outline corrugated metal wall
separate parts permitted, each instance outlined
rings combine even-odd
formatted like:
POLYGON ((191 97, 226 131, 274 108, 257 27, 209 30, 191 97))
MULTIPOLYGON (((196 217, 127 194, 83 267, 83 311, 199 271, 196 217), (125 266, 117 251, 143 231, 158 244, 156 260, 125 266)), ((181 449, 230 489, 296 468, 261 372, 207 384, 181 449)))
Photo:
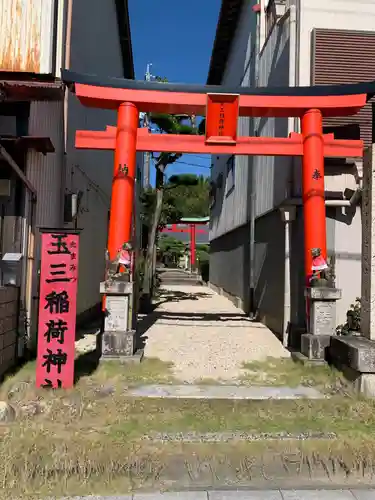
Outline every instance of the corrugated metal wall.
POLYGON ((0 0, 0 71, 6 71, 27 72, 45 74, 52 74, 54 70, 53 66, 55 47, 53 47, 55 26, 55 0, 0 0))
POLYGON ((29 129, 29 135, 40 137, 49 137, 55 148, 55 152, 44 155, 35 151, 30 150, 27 155, 27 167, 26 165, 27 176, 38 191, 38 198, 36 210, 36 222, 37 226, 51 227, 61 227, 63 222, 62 215, 64 187, 62 184, 64 160, 64 132, 63 101, 54 102, 38 101, 33 101, 30 106, 29 129))
MULTIPOLYGON (((45 155, 29 149, 26 161, 26 175, 37 191, 37 200, 35 216, 35 225, 43 227, 63 227, 63 220, 64 168, 64 134, 63 101, 55 102, 35 101, 30 104, 30 111, 28 131, 29 135, 41 137, 50 137, 56 152, 45 155)), ((37 273, 40 263, 40 245, 41 241, 39 233, 36 229, 35 240, 35 263, 33 271, 33 297, 38 297, 38 277, 37 273)), ((31 333, 33 337, 37 331, 38 301, 34 299, 31 314, 31 333)))
MULTIPOLYGON (((314 29, 312 41, 312 83, 316 85, 325 84, 340 84, 375 80, 375 32, 339 30, 314 29)), ((356 124, 360 129, 360 134, 366 145, 371 144, 372 126, 371 102, 375 102, 373 98, 357 115, 347 117, 326 119, 323 124, 328 127, 356 124)), ((353 131, 347 130, 348 137, 352 137, 353 131)))
MULTIPOLYGON (((255 215, 259 216, 271 210, 287 197, 290 183, 292 160, 288 157, 270 157, 260 156, 254 158, 254 180, 256 187, 256 206, 255 215)), ((289 58, 290 18, 288 12, 273 29, 264 46, 260 55, 259 70, 259 87, 274 86, 289 86, 289 58)), ((288 137, 288 118, 256 118, 253 125, 259 136, 276 137, 288 137)))

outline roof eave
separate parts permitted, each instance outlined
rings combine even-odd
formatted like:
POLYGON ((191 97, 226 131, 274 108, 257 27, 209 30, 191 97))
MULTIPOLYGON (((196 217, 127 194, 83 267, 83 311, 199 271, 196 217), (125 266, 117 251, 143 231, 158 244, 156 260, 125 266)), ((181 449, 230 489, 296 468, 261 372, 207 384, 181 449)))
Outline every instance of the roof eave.
POLYGON ((122 57, 123 63, 123 70, 124 78, 129 79, 134 79, 135 77, 133 54, 132 47, 131 34, 129 13, 128 0, 115 0, 117 15, 118 26, 121 50, 122 57))
POLYGON ((220 85, 222 81, 223 76, 231 48, 235 32, 237 28, 240 17, 240 14, 245 0, 222 0, 213 48, 207 80, 207 85, 220 85))

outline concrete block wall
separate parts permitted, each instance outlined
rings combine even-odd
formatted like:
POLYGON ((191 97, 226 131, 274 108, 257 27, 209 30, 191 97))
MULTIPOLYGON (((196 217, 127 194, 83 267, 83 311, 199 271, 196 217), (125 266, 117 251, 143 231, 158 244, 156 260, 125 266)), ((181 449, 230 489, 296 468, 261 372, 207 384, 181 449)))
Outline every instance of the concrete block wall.
POLYGON ((19 305, 19 288, 15 287, 0 287, 0 379, 8 370, 14 366, 17 360, 18 344, 19 305))

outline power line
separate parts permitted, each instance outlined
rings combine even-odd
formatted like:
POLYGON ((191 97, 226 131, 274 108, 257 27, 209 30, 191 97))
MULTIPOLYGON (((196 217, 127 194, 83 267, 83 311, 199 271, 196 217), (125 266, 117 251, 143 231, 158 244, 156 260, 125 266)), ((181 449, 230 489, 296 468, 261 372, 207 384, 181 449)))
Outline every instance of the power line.
POLYGON ((197 158, 208 159, 209 156, 211 156, 210 154, 203 156, 204 155, 193 154, 189 154, 189 156, 193 156, 197 158))
POLYGON ((192 166, 208 169, 211 169, 211 166, 200 165, 198 164, 187 162, 181 161, 177 160, 179 161, 174 162, 175 165, 177 163, 192 166))
POLYGON ((92 180, 89 176, 79 165, 76 164, 72 167, 76 168, 87 181, 90 187, 98 194, 105 206, 109 207, 110 203, 110 198, 100 186, 92 180))

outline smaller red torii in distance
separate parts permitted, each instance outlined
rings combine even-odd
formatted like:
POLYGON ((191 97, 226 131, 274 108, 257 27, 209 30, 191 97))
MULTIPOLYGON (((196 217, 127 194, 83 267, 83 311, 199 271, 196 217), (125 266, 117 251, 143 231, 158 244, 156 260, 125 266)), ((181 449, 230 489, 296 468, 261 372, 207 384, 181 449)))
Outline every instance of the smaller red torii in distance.
POLYGON ((191 219, 187 218, 183 219, 178 223, 169 224, 161 230, 162 233, 175 233, 179 232, 186 233, 190 233, 191 267, 195 269, 196 261, 196 234, 207 234, 209 230, 205 229, 200 229, 195 226, 200 225, 207 224, 210 218, 206 217, 204 218, 191 219), (179 224, 187 225, 188 227, 180 228, 179 224))

